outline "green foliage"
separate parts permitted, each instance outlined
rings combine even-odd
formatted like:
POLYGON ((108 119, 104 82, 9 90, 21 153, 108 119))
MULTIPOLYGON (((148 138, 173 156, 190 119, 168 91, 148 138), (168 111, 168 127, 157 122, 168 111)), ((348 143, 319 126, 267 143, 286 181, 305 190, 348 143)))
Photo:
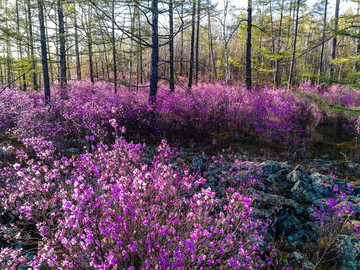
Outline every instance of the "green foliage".
POLYGON ((244 64, 241 64, 238 58, 234 58, 230 56, 229 58, 229 62, 231 66, 238 68, 244 67, 244 64))
POLYGON ((259 68, 258 71, 260 73, 265 74, 269 74, 274 72, 274 69, 259 68))
POLYGON ((359 115, 360 113, 360 107, 353 107, 347 108, 342 106, 338 104, 335 104, 333 103, 319 98, 314 95, 298 91, 293 88, 293 90, 301 96, 305 97, 315 102, 321 106, 322 108, 326 110, 330 108, 339 113, 343 113, 346 115, 359 115))
POLYGON ((359 61, 360 61, 360 54, 358 55, 345 57, 333 59, 332 58, 331 63, 332 63, 336 65, 351 63, 353 63, 359 61))

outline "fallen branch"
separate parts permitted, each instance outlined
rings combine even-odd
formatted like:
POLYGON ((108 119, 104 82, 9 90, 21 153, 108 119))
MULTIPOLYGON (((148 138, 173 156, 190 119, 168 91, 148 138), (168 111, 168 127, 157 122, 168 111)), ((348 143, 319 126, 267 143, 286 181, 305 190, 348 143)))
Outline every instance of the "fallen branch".
POLYGON ((6 85, 0 92, 0 94, 1 94, 15 82, 23 76, 29 73, 29 72, 33 69, 29 70, 26 72, 22 74, 6 85))
POLYGON ((177 85, 179 86, 192 96, 195 102, 199 105, 201 105, 201 104, 189 88, 180 83, 176 81, 174 81, 168 78, 163 77, 159 77, 157 78, 165 80, 169 82, 173 82, 177 85))

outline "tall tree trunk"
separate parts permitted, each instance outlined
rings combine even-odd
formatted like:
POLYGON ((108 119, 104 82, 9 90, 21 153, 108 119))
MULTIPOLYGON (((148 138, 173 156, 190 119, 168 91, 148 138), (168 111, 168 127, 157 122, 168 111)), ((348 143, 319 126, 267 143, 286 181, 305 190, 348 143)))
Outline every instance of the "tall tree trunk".
POLYGON ((159 54, 158 33, 158 0, 152 0, 152 42, 151 49, 152 47, 151 58, 151 71, 150 84, 149 103, 154 104, 156 100, 158 77, 158 62, 159 54))
POLYGON ((192 15, 192 22, 191 39, 190 58, 189 77, 188 84, 188 88, 191 88, 192 86, 193 71, 194 57, 194 48, 195 30, 195 23, 196 5, 196 0, 193 0, 192 15))
POLYGON ((113 64, 114 82, 114 93, 117 93, 117 69, 116 56, 116 52, 115 33, 115 0, 112 0, 112 48, 113 64))
POLYGON ((7 64, 6 54, 6 50, 4 45, 3 50, 3 54, 4 56, 3 61, 2 65, 3 63, 4 77, 4 82, 7 83, 8 83, 6 76, 7 74, 7 67, 6 62, 7 64))
MULTIPOLYGON (((269 13, 270 18, 271 32, 271 44, 272 54, 274 55, 276 50, 275 45, 274 29, 273 12, 272 1, 269 1, 269 9, 270 15, 269 13)), ((271 65, 274 69, 274 72, 276 69, 276 61, 274 62, 272 61, 271 65)), ((274 78, 275 76, 275 71, 274 73, 274 78)))
POLYGON ((252 25, 252 0, 248 0, 248 6, 247 13, 248 11, 247 26, 247 33, 246 52, 246 88, 249 90, 251 90, 252 86, 252 78, 251 71, 252 73, 251 66, 251 46, 252 48, 251 41, 252 35, 251 31, 252 25))
POLYGON ((272 52, 274 55, 275 51, 275 47, 274 30, 273 14, 272 5, 272 1, 269 1, 269 9, 270 15, 269 13, 270 19, 271 35, 271 46, 272 52))
POLYGON ((195 62, 196 66, 195 67, 195 79, 196 83, 198 83, 199 65, 199 48, 200 30, 200 16, 201 0, 197 0, 197 19, 196 42, 196 48, 195 50, 196 54, 196 58, 195 62))
MULTIPOLYGON (((12 58, 10 40, 10 36, 8 35, 5 36, 6 46, 6 56, 7 74, 7 82, 10 83, 11 83, 12 79, 12 58)), ((8 10, 8 7, 7 9, 8 4, 7 0, 6 0, 4 4, 5 4, 5 12, 9 11, 8 10)), ((9 28, 8 22, 10 21, 6 20, 5 23, 4 22, 6 28, 9 28)))
MULTIPOLYGON (((134 42, 132 38, 130 41, 130 54, 129 71, 129 83, 131 86, 132 82, 132 78, 133 64, 134 46, 134 42)), ((135 16, 136 10, 135 12, 136 7, 134 7, 134 10, 132 15, 131 13, 131 9, 130 7, 131 23, 131 33, 132 37, 135 33, 135 29, 134 31, 135 25, 135 16)))
POLYGON ((79 82, 82 78, 81 70, 80 55, 79 45, 78 26, 77 19, 76 4, 76 0, 74 0, 74 27, 75 45, 76 62, 76 66, 77 80, 79 80, 79 82))
MULTIPOLYGON (((226 85, 229 85, 230 83, 230 66, 229 62, 228 47, 228 42, 229 41, 225 40, 224 45, 225 54, 226 70, 226 85)), ((225 28, 225 26, 223 27, 225 28)), ((223 30, 225 31, 225 29, 223 30)))
MULTIPOLYGON (((103 56, 100 56, 102 60, 102 65, 103 75, 102 73, 103 79, 106 78, 107 82, 108 80, 109 82, 110 78, 109 64, 108 55, 107 51, 108 52, 105 42, 103 44, 103 56)), ((105 40, 105 38, 103 35, 103 40, 105 40)))
MULTIPOLYGON (((360 53, 360 40, 359 38, 357 45, 357 52, 356 50, 358 56, 360 53)), ((358 61, 356 64, 355 70, 356 68, 356 72, 359 72, 360 70, 360 66, 358 61)))
MULTIPOLYGON (((139 65, 140 83, 143 84, 143 72, 144 74, 143 67, 143 53, 141 44, 138 44, 138 48, 139 58, 140 58, 138 63, 139 65)), ((140 39, 142 38, 141 27, 141 14, 139 8, 140 7, 137 7, 138 17, 138 34, 140 39)))
MULTIPOLYGON (((59 41, 59 40, 56 36, 55 41, 55 48, 56 52, 54 58, 52 57, 50 51, 51 51, 50 42, 49 38, 47 38, 48 58, 50 77, 50 83, 52 84, 54 80, 55 79, 59 81, 60 81, 60 71, 61 73, 60 66, 60 55, 59 46, 60 48, 59 41), (54 65, 55 67, 55 73, 54 70, 54 65), (52 59, 56 58, 55 59, 55 60, 52 59)), ((46 34, 47 37, 49 37, 49 33, 48 20, 45 20, 46 34)), ((58 24, 59 23, 55 24, 55 33, 59 32, 58 28, 58 24)), ((59 22, 58 21, 58 13, 55 13, 55 21, 59 22)))
POLYGON ((40 27, 41 47, 42 62, 43 72, 44 93, 45 95, 45 104, 48 104, 50 101, 50 84, 49 77, 48 64, 47 53, 46 32, 45 25, 43 8, 43 4, 42 0, 38 0, 39 16, 40 27))
POLYGON ((95 76, 98 82, 99 80, 99 73, 98 64, 98 62, 99 64, 98 59, 95 58, 95 76))
MULTIPOLYGON (((72 57, 73 53, 67 53, 66 56, 66 63, 67 69, 66 67, 67 76, 66 74, 67 81, 72 81, 73 79, 72 69, 71 65, 72 61, 72 57)), ((65 48, 69 48, 67 49, 70 50, 69 41, 69 40, 67 37, 71 36, 69 34, 69 28, 67 27, 65 27, 65 48)), ((65 25, 69 25, 68 22, 69 16, 65 16, 64 26, 65 25)))
MULTIPOLYGON (((280 13, 279 30, 278 38, 277 43, 277 52, 279 55, 281 48, 281 40, 282 28, 283 16, 284 4, 284 0, 282 0, 280 13)), ((276 86, 280 86, 281 82, 281 72, 280 59, 276 59, 275 68, 274 83, 276 86)))
POLYGON ((328 0, 325 0, 324 15, 323 25, 322 38, 321 52, 320 56, 319 71, 319 75, 322 76, 323 76, 323 64, 324 54, 325 44, 326 32, 327 14, 328 0))
MULTIPOLYGON (((26 89, 26 76, 24 72, 23 55, 22 45, 22 41, 20 38, 18 41, 19 58, 21 61, 21 73, 23 73, 20 84, 20 88, 24 89, 22 90, 25 91, 26 89)), ((18 0, 16 0, 16 17, 17 33, 19 36, 21 35, 20 30, 20 20, 19 9, 19 5, 18 0)))
MULTIPOLYGON (((293 8, 295 11, 294 2, 295 0, 290 0, 290 5, 289 16, 289 20, 287 32, 287 43, 286 48, 289 47, 289 43, 291 39, 290 37, 291 37, 292 30, 293 20, 292 16, 295 16, 291 14, 293 14, 296 12, 294 11, 293 13, 293 8)), ((291 43, 290 44, 291 46, 291 43)))
POLYGON ((227 29, 227 24, 226 26, 228 7, 228 0, 224 0, 224 15, 222 25, 224 48, 225 57, 226 71, 226 85, 229 85, 230 81, 230 67, 229 63, 228 46, 229 40, 226 35, 227 29))
MULTIPOLYGON (((334 60, 336 57, 337 36, 338 27, 339 17, 340 0, 336 0, 335 14, 334 29, 335 33, 334 34, 332 50, 332 59, 334 60)), ((331 64, 330 73, 330 84, 332 83, 334 74, 334 64, 331 64)))
MULTIPOLYGON (((180 41, 181 39, 180 43, 181 41, 180 48, 180 75, 181 75, 185 74, 183 72, 183 63, 184 47, 184 37, 183 32, 184 32, 182 28, 181 32, 180 41)), ((185 17, 184 16, 184 3, 182 0, 181 7, 181 18, 185 17)))
POLYGON ((210 0, 207 0, 207 9, 208 23, 209 47, 209 64, 211 68, 211 72, 210 79, 211 81, 211 77, 214 73, 215 80, 217 77, 216 62, 214 57, 213 42, 212 32, 211 23, 210 4, 210 0))
MULTIPOLYGON (((95 81, 94 77, 94 73, 93 56, 93 50, 92 31, 92 24, 91 19, 92 12, 90 12, 89 18, 87 24, 88 22, 87 41, 88 50, 89 60, 89 64, 90 80, 93 85, 95 81)), ((91 11, 91 6, 90 9, 91 11)))
POLYGON ((65 39, 65 33, 64 20, 62 4, 62 0, 58 0, 58 16, 59 26, 60 46, 60 86, 63 90, 65 88, 67 83, 66 72, 67 71, 66 66, 66 58, 65 39))
MULTIPOLYGON (((4 80, 4 76, 3 71, 2 62, 0 62, 0 81, 2 85, 5 83, 4 80)), ((4 59, 0 58, 1 61, 4 59)))
POLYGON ((297 0, 296 9, 296 10, 295 29, 294 34, 293 48, 291 64, 289 75, 288 83, 289 87, 290 87, 293 81, 293 75, 295 64, 295 59, 296 49, 298 30, 299 16, 300 0, 297 0))
POLYGON ((12 79, 12 75, 11 60, 11 56, 10 43, 10 39, 7 35, 6 40, 6 58, 7 74, 7 83, 11 83, 12 79))
POLYGON ((169 85, 171 93, 172 92, 174 92, 175 86, 175 81, 174 83, 175 78, 174 73, 174 55, 173 28, 173 4, 172 0, 170 0, 169 3, 169 26, 170 30, 169 37, 170 41, 169 42, 169 46, 170 74, 170 81, 169 85))
MULTIPOLYGON (((360 38, 358 38, 357 41, 357 48, 356 52, 358 56, 360 53, 360 38)), ((360 65, 358 60, 355 65, 355 69, 357 73, 358 72, 360 71, 360 65)), ((358 2, 357 13, 358 14, 359 14, 360 8, 360 2, 358 2)), ((360 33, 358 30, 358 34, 360 33)))
POLYGON ((32 26, 32 21, 31 4, 31 0, 27 0, 27 9, 29 33, 29 38, 30 54, 32 66, 32 78, 33 86, 34 90, 38 90, 37 74, 36 67, 36 63, 34 51, 34 40, 32 26))
POLYGON ((92 36, 90 31, 88 34, 88 38, 87 43, 88 47, 89 61, 90 80, 93 85, 95 81, 94 76, 93 58, 92 45, 92 36))

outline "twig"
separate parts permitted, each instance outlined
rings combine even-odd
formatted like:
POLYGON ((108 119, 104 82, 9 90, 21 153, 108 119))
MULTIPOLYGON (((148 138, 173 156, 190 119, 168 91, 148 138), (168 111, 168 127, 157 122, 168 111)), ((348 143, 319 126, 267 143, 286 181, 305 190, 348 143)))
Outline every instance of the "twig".
POLYGON ((16 78, 5 86, 0 92, 1 95, 8 87, 9 87, 15 82, 19 79, 24 75, 28 74, 28 73, 33 69, 29 70, 26 72, 22 74, 18 77, 16 78))

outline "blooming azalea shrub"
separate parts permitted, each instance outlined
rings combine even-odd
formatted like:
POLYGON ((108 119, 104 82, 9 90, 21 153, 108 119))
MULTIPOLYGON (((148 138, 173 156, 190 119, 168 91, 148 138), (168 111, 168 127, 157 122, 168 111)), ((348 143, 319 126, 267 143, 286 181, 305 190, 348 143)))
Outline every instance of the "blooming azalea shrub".
MULTIPOLYGON (((111 146, 98 143, 79 156, 54 158, 52 143, 41 138, 28 138, 23 143, 37 153, 35 157, 28 156, 27 151, 18 151, 18 162, 10 166, 4 165, 0 177, 4 182, 5 187, 1 192, 1 205, 25 222, 35 225, 41 237, 36 256, 27 264, 35 269, 82 269, 86 268, 101 269, 251 269, 263 266, 260 244, 264 241, 260 231, 266 230, 266 224, 252 218, 251 195, 230 186, 225 191, 225 197, 221 198, 210 188, 197 188, 206 183, 206 179, 197 174, 191 173, 188 167, 173 168, 172 160, 177 154, 163 141, 154 156, 149 156, 144 145, 128 143, 121 137, 111 146)), ((234 174, 223 177, 229 181, 234 174)), ((23 257, 19 257, 19 262, 23 263, 23 257)))
POLYGON ((356 205, 350 200, 349 202, 347 194, 352 193, 352 189, 350 185, 342 187, 343 190, 339 190, 338 184, 334 186, 333 190, 337 194, 332 198, 328 198, 321 200, 315 205, 313 205, 313 213, 312 215, 315 220, 315 229, 318 235, 317 241, 318 247, 313 254, 313 259, 315 267, 321 266, 326 261, 330 261, 332 266, 337 259, 338 259, 340 251, 344 244, 342 237, 345 235, 357 234, 358 239, 360 236, 360 225, 355 221, 357 213, 356 210, 356 205))
MULTIPOLYGON (((52 89, 51 103, 46 108, 43 104, 43 94, 35 91, 24 92, 16 90, 8 90, 0 95, 0 128, 5 132, 13 133, 21 138, 41 135, 50 140, 58 140, 62 138, 82 140, 85 136, 94 135, 97 141, 111 141, 113 130, 108 120, 114 119, 127 129, 128 138, 140 138, 142 134, 155 134, 175 140, 200 137, 209 141, 213 139, 213 134, 222 134, 226 133, 241 139, 251 138, 259 141, 276 144, 281 143, 303 147, 309 141, 315 138, 317 134, 323 132, 319 127, 328 125, 332 127, 340 121, 349 134, 355 130, 356 118, 341 116, 331 109, 325 110, 316 102, 288 89, 267 87, 249 91, 242 85, 226 86, 222 84, 198 84, 189 92, 178 87, 174 93, 159 89, 155 108, 148 104, 148 91, 145 87, 133 92, 121 86, 117 94, 112 93, 112 84, 100 82, 93 85, 83 82, 77 82, 68 92, 65 100, 56 89, 52 89)), ((305 84, 300 86, 297 90, 345 107, 359 106, 360 95, 358 90, 346 90, 337 86, 319 91, 318 87, 305 84)))
POLYGON ((16 267, 23 266, 23 268, 28 260, 28 258, 22 254, 22 249, 2 248, 0 252, 0 265, 1 269, 6 270, 13 270, 18 268, 16 267))
POLYGON ((320 87, 317 85, 311 85, 310 82, 306 82, 300 85, 298 90, 305 93, 313 95, 325 101, 331 102, 331 103, 340 105, 346 108, 355 107, 360 106, 360 100, 359 89, 351 88, 347 88, 337 85, 333 85, 329 87, 320 87))

